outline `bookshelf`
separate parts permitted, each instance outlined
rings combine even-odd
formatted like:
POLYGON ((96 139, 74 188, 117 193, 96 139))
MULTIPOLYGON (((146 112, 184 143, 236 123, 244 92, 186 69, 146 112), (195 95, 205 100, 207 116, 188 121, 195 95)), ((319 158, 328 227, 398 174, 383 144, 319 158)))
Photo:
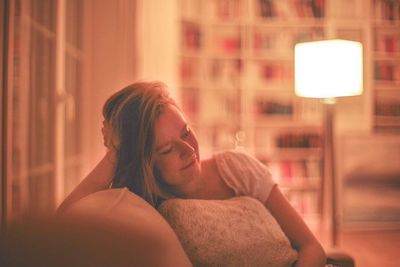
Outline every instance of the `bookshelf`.
POLYGON ((179 57, 182 107, 192 123, 202 147, 201 153, 206 156, 218 150, 243 147, 267 165, 293 205, 306 217, 313 218, 320 214, 321 158, 321 105, 318 100, 301 99, 294 96, 293 87, 293 58, 294 44, 298 42, 325 39, 326 35, 326 6, 324 1, 271 1, 249 0, 210 0, 204 1, 180 0, 180 11, 181 47, 179 57))
POLYGON ((313 0, 307 1, 285 0, 280 1, 260 0, 207 0, 203 1, 181 0, 179 24, 181 29, 180 70, 180 90, 182 105, 197 134, 202 147, 202 153, 204 157, 218 150, 243 147, 270 167, 272 173, 292 203, 306 218, 319 216, 321 209, 320 204, 322 163, 321 158, 322 106, 319 100, 297 98, 294 94, 293 79, 293 57, 294 45, 299 42, 336 38, 341 38, 362 42, 364 49, 364 92, 362 96, 338 99, 337 112, 336 135, 343 136, 359 132, 378 133, 382 132, 399 133, 400 126, 400 0, 313 0))
POLYGON ((372 6, 371 10, 373 39, 373 65, 374 123, 374 129, 379 132, 387 132, 400 131, 400 1, 376 0, 371 1, 372 6))

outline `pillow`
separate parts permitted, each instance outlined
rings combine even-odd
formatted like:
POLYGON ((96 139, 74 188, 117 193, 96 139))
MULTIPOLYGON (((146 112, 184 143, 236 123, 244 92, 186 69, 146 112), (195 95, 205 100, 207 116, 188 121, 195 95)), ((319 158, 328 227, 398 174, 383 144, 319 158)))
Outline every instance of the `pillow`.
POLYGON ((227 200, 213 200, 173 199, 167 200, 160 205, 159 210, 174 230, 187 254, 194 266, 263 266, 280 267, 291 266, 297 257, 297 253, 293 248, 277 222, 263 204, 254 198, 246 197, 235 197, 227 200))

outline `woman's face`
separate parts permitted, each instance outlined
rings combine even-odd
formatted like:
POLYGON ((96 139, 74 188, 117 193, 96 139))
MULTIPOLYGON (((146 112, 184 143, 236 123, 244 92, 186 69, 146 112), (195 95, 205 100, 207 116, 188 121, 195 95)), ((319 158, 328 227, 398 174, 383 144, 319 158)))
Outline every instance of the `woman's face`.
POLYGON ((199 156, 198 143, 195 135, 189 127, 182 114, 174 105, 166 105, 155 123, 155 146, 153 154, 155 161, 155 166, 160 173, 165 183, 172 186, 181 186, 188 183, 200 175, 200 161, 199 156))

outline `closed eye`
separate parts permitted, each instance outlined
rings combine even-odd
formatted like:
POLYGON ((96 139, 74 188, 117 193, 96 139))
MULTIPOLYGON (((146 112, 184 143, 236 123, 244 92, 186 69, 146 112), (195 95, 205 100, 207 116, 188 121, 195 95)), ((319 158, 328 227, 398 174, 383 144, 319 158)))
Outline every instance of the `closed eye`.
POLYGON ((170 153, 171 151, 172 153, 173 147, 172 145, 170 146, 166 149, 160 152, 162 155, 166 155, 170 153))

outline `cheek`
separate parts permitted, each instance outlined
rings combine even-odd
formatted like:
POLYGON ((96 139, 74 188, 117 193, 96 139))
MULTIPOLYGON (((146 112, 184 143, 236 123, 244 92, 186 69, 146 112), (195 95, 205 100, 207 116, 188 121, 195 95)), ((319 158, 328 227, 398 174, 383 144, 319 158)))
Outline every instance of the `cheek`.
POLYGON ((167 157, 162 157, 156 161, 156 167, 162 176, 164 177, 169 174, 177 172, 178 166, 177 162, 175 158, 171 156, 165 156, 167 157))

